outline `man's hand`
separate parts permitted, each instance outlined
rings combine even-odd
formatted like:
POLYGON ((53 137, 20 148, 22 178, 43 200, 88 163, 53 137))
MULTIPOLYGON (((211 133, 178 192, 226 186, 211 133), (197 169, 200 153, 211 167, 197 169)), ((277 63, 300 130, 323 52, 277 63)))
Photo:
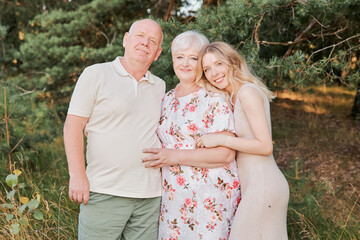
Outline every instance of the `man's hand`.
POLYGON ((71 200, 76 202, 79 203, 83 203, 85 206, 88 202, 89 198, 89 190, 90 186, 89 181, 86 175, 87 174, 78 174, 80 175, 70 176, 69 187, 69 196, 71 200))
POLYGON ((151 148, 149 149, 144 149, 143 152, 146 153, 150 153, 153 155, 144 158, 141 160, 145 163, 145 167, 148 168, 152 167, 153 168, 160 168, 165 166, 176 165, 177 165, 177 156, 176 150, 172 149, 160 148, 151 148))

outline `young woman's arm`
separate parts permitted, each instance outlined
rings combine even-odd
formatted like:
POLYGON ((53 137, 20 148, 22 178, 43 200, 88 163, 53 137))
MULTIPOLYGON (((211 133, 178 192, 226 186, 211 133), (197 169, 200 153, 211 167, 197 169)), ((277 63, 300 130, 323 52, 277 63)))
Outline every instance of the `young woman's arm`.
POLYGON ((250 125, 254 138, 250 139, 226 135, 208 134, 204 135, 198 139, 196 143, 197 147, 203 147, 210 148, 218 146, 224 146, 245 153, 261 155, 268 155, 272 154, 273 148, 271 133, 266 116, 263 96, 258 90, 252 87, 244 87, 238 95, 240 102, 242 108, 250 125))
MULTIPOLYGON (((226 165, 232 162, 235 158, 235 151, 231 149, 224 147, 219 146, 219 147, 210 148, 194 149, 181 149, 183 150, 176 149, 156 148, 148 149, 144 149, 143 153, 151 153, 154 155, 144 158, 145 167, 159 168, 161 167, 173 165, 179 165, 192 166, 204 168, 212 168, 221 167, 226 165)), ((221 134, 217 133, 218 135, 229 136, 233 136, 233 134, 228 132, 222 132, 221 134)))

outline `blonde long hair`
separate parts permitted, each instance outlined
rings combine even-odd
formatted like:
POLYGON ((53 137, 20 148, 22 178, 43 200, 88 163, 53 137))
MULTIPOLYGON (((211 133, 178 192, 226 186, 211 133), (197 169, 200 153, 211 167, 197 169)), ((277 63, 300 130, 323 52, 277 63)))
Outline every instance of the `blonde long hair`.
POLYGON ((198 63, 196 80, 196 84, 202 87, 211 92, 218 92, 225 93, 230 99, 231 104, 234 105, 232 99, 235 93, 235 85, 244 82, 249 82, 254 84, 258 86, 261 90, 267 97, 270 102, 275 98, 274 94, 270 91, 262 81, 252 73, 244 58, 230 45, 224 42, 214 42, 204 46, 201 50, 198 57, 198 63), (215 87, 207 80, 203 71, 202 64, 203 56, 208 53, 213 53, 219 60, 221 62, 225 64, 229 67, 228 76, 229 82, 232 88, 232 92, 230 94, 224 90, 221 90, 215 87))

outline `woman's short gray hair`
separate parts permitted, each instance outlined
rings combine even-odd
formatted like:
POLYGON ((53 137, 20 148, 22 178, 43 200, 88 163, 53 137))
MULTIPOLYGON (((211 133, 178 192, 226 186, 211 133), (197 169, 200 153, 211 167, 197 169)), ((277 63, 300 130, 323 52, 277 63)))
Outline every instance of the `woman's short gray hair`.
POLYGON ((177 51, 186 49, 193 48, 199 51, 201 50, 201 48, 207 44, 209 44, 209 40, 202 34, 196 31, 191 30, 182 33, 176 36, 173 40, 171 46, 171 51, 174 55, 177 51))

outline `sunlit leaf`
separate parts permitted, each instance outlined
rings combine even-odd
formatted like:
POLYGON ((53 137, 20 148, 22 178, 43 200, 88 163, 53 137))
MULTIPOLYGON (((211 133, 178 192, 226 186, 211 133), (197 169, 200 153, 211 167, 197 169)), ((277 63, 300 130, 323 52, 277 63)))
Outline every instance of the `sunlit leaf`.
POLYGON ((42 211, 38 210, 40 211, 36 211, 34 214, 34 218, 38 220, 42 220, 43 219, 43 215, 42 211))
MULTIPOLYGON (((17 169, 12 172, 16 175, 19 176, 20 176, 22 172, 21 170, 17 169)), ((15 58, 15 60, 16 60, 16 59, 15 58)), ((16 62, 15 61, 15 63, 16 63, 16 62)))
POLYGON ((20 230, 20 224, 16 223, 17 224, 12 224, 11 226, 12 232, 13 230, 14 235, 18 234, 20 230))
POLYGON ((2 204, 1 207, 4 208, 12 209, 14 207, 10 204, 2 204))
POLYGON ((81 60, 84 61, 86 60, 84 52, 81 52, 81 60))
POLYGON ((12 214, 7 214, 6 217, 6 221, 11 221, 9 220, 13 219, 14 215, 12 214))
POLYGON ((26 197, 20 197, 20 202, 23 204, 28 204, 29 203, 29 199, 26 197))
POLYGON ((18 183, 18 176, 14 174, 11 174, 6 177, 6 182, 9 187, 15 187, 18 183))
POLYGON ((39 206, 39 202, 35 199, 34 199, 32 200, 28 203, 28 205, 29 211, 33 211, 35 209, 39 206))
POLYGON ((12 200, 14 197, 14 195, 16 191, 14 190, 10 191, 7 195, 7 199, 12 200))
POLYGON ((37 191, 36 196, 36 198, 39 203, 41 202, 41 196, 37 191))
POLYGON ((27 204, 23 205, 22 205, 19 210, 19 212, 21 215, 26 208, 27 206, 27 204))
POLYGON ((26 227, 30 224, 28 224, 28 220, 25 216, 24 218, 20 218, 19 221, 19 222, 22 226, 26 227))
POLYGON ((19 30, 18 35, 20 40, 24 40, 24 36, 25 36, 24 32, 20 31, 19 30))

